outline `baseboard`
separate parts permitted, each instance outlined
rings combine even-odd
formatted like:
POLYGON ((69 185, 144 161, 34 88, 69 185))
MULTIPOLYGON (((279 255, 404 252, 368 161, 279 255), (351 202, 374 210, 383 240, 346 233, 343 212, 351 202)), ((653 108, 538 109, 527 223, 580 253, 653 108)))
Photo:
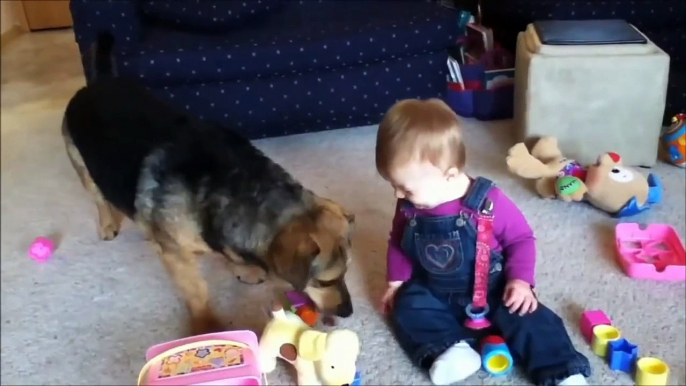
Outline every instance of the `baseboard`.
POLYGON ((15 40, 23 33, 19 25, 14 25, 6 31, 1 34, 0 46, 0 50, 4 50, 8 44, 15 40))

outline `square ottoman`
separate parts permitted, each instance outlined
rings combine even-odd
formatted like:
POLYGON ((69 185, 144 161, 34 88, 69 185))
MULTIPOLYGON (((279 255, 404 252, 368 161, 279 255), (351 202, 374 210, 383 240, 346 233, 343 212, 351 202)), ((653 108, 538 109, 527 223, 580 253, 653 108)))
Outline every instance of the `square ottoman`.
POLYGON ((636 36, 645 38, 645 43, 611 44, 596 42, 581 44, 543 44, 533 23, 517 37, 514 118, 516 138, 520 141, 533 137, 548 136, 557 137, 563 154, 584 164, 594 163, 601 153, 612 151, 620 154, 625 165, 651 166, 656 163, 666 97, 670 59, 668 55, 639 32, 636 36))

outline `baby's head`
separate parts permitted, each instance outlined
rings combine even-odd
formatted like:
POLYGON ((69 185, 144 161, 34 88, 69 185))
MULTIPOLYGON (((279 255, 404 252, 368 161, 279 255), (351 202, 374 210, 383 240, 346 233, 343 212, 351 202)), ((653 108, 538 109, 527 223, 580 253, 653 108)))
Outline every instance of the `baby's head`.
POLYGON ((450 191, 467 179, 463 172, 465 161, 465 147, 462 139, 459 118, 444 102, 438 99, 430 99, 425 101, 414 99, 409 99, 398 102, 389 109, 379 127, 376 146, 376 167, 381 176, 392 184, 398 198, 405 199, 422 208, 431 208, 450 200, 450 191))

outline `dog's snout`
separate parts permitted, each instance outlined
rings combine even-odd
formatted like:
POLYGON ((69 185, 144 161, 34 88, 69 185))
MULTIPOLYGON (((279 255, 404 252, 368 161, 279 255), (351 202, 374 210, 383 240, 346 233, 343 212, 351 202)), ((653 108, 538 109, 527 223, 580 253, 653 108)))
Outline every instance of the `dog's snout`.
POLYGON ((338 305, 336 310, 336 314, 337 316, 345 318, 350 316, 353 312, 353 307, 351 302, 345 302, 338 305))

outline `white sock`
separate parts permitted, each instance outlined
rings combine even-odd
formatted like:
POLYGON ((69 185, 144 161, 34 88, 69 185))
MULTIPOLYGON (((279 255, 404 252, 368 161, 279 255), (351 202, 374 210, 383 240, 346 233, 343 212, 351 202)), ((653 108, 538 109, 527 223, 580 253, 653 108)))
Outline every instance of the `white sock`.
POLYGON ((448 349, 435 360, 429 372, 430 378, 434 385, 449 385, 465 379, 479 370, 481 366, 481 356, 465 342, 461 341, 448 349))
POLYGON ((557 384, 560 386, 583 386, 588 385, 588 384, 585 377, 581 374, 576 374, 564 379, 557 384))

